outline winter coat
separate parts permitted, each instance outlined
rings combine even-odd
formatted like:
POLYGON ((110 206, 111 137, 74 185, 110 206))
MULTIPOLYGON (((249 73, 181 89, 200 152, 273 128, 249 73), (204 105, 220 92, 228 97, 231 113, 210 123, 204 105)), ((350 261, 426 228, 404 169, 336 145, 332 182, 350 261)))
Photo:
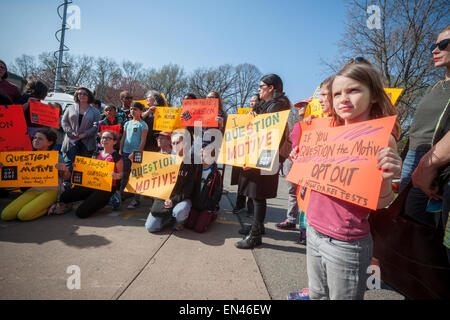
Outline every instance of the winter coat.
MULTIPOLYGON (((277 197, 278 179, 278 171, 276 174, 270 175, 265 174, 261 176, 261 170, 252 168, 252 169, 242 171, 239 176, 238 187, 240 194, 253 199, 268 199, 277 197)), ((284 93, 275 93, 273 98, 271 100, 259 103, 254 107, 253 111, 259 114, 278 112, 288 110, 290 110, 291 106, 290 102, 284 93)))

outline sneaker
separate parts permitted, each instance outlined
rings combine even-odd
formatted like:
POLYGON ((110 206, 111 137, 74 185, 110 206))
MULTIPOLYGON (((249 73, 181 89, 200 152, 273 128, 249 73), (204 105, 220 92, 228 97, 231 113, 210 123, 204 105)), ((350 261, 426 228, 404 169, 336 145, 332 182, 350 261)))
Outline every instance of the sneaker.
POLYGON ((114 193, 111 197, 110 199, 110 203, 113 209, 114 210, 118 210, 121 206, 122 200, 121 202, 121 197, 118 193, 114 193))
POLYGON ((303 291, 295 292, 288 293, 287 300, 310 300, 309 293, 309 289, 307 288, 305 288, 301 290, 303 291))
POLYGON ((291 222, 287 219, 286 220, 280 223, 276 224, 276 226, 278 229, 289 230, 296 230, 296 224, 291 222))
POLYGON ((127 208, 129 209, 133 209, 137 208, 140 204, 140 202, 135 199, 133 199, 130 203, 127 208))
POLYGON ((298 240, 298 243, 302 245, 306 245, 306 230, 302 229, 301 228, 300 233, 298 240))

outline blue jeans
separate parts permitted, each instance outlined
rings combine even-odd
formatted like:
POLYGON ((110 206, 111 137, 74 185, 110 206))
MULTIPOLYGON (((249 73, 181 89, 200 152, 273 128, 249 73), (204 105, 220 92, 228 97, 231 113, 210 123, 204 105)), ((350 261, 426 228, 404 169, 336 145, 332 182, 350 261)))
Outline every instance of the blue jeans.
MULTIPOLYGON (((190 211, 192 206, 191 200, 187 199, 187 200, 182 201, 174 206, 172 212, 172 217, 176 219, 176 224, 181 224, 185 223, 189 216, 190 211)), ((146 221, 145 226, 148 232, 157 232, 163 229, 166 225, 170 223, 171 217, 164 218, 160 217, 154 217, 150 212, 146 221)))
MULTIPOLYGON (((411 217, 418 221, 431 226, 437 226, 438 219, 440 218, 439 214, 425 212, 429 199, 428 197, 420 188, 412 187, 408 195, 405 206, 405 211, 406 215, 411 217)), ((399 189, 399 193, 403 191, 411 180, 411 176, 418 164, 420 160, 427 152, 409 150, 405 158, 402 168, 401 181, 399 189)))
MULTIPOLYGON (((298 214, 297 191, 298 185, 293 183, 286 180, 286 182, 288 185, 288 199, 287 218, 290 222, 295 224, 298 216, 298 214)), ((284 162, 286 175, 288 175, 290 171, 293 164, 293 163, 290 159, 286 159, 284 162)))
POLYGON ((73 165, 76 156, 90 157, 92 156, 94 151, 88 151, 86 147, 80 142, 81 143, 77 143, 70 148, 66 153, 63 153, 63 159, 64 163, 69 170, 71 173, 73 169, 73 165))
POLYGON ((310 300, 363 300, 368 276, 367 269, 371 263, 373 243, 370 233, 366 238, 350 242, 334 239, 316 231, 313 227, 309 226, 307 230, 307 269, 309 285, 310 300))

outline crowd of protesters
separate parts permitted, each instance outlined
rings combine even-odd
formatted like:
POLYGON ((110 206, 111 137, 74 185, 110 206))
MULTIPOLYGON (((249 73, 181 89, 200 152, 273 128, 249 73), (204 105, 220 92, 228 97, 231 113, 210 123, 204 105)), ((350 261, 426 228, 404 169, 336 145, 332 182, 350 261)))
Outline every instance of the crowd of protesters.
MULTIPOLYGON (((135 151, 151 151, 183 157, 176 183, 169 200, 152 199, 145 227, 150 232, 158 232, 167 227, 180 230, 186 227, 203 233, 216 218, 223 189, 223 176, 216 163, 217 150, 211 147, 216 137, 206 127, 199 130, 187 126, 185 133, 153 130, 156 107, 168 106, 160 92, 151 89, 145 96, 148 108, 134 100, 127 90, 120 94, 121 107, 117 108, 109 104, 104 110, 88 88, 80 87, 74 93, 74 104, 66 108, 61 117, 61 127, 64 133, 60 141, 61 160, 57 167, 60 177, 60 186, 53 188, 31 188, 11 202, 1 213, 2 220, 33 220, 45 214, 70 212, 72 202, 83 201, 74 213, 81 218, 87 218, 111 202, 117 210, 127 198, 132 198, 127 208, 132 209, 140 206, 140 195, 127 193, 126 189, 135 151), (76 155, 114 162, 113 187, 109 192, 71 185, 70 177, 76 155), (120 133, 101 128, 120 124, 120 133), (200 156, 200 162, 188 161, 200 156)), ((431 86, 419 103, 410 130, 406 157, 403 163, 396 147, 402 131, 397 118, 387 147, 379 151, 377 169, 382 170, 382 181, 377 208, 386 208, 394 201, 393 179, 401 178, 400 192, 412 181, 414 187, 408 192, 407 213, 415 219, 432 226, 443 225, 445 236, 443 240, 450 261, 450 247, 448 215, 450 208, 450 121, 449 117, 450 79, 450 25, 439 33, 431 49, 435 67, 445 68, 445 78, 431 86), (432 204, 441 206, 431 214, 426 209, 432 204)), ((278 229, 295 230, 299 220, 299 243, 307 246, 307 270, 309 287, 295 294, 297 299, 363 299, 366 284, 367 270, 372 258, 372 240, 368 218, 370 209, 311 190, 309 203, 306 212, 298 209, 297 185, 288 181, 288 197, 286 219, 275 225, 278 229)), ((322 117, 330 117, 332 126, 344 126, 398 114, 396 109, 385 92, 381 75, 369 61, 360 56, 349 61, 335 74, 324 80, 320 86, 320 103, 322 107, 322 117)), ((240 249, 251 249, 261 245, 268 204, 267 199, 277 198, 279 173, 263 174, 261 170, 245 166, 241 168, 233 167, 231 184, 238 184, 237 200, 232 212, 236 214, 246 210, 254 219, 250 227, 238 231, 246 236, 235 245, 240 249)), ((29 110, 30 100, 43 100, 47 94, 47 88, 41 81, 29 81, 22 95, 7 79, 7 65, 0 60, 0 104, 21 104, 34 150, 53 150, 58 143, 58 136, 53 130, 30 122, 29 110)), ((258 93, 253 95, 250 102, 252 116, 295 109, 303 122, 310 124, 313 117, 304 118, 306 108, 311 98, 292 104, 285 94, 282 80, 277 74, 268 74, 260 79, 258 93)), ((287 124, 279 149, 279 161, 284 166, 284 175, 288 174, 297 159, 302 130, 298 122, 290 131, 287 124), (290 153, 284 154, 281 149, 286 145, 291 146, 290 153)), ((211 90, 205 98, 219 100, 218 129, 223 135, 227 120, 219 92, 211 90)), ((193 93, 187 93, 183 99, 198 99, 193 93)))

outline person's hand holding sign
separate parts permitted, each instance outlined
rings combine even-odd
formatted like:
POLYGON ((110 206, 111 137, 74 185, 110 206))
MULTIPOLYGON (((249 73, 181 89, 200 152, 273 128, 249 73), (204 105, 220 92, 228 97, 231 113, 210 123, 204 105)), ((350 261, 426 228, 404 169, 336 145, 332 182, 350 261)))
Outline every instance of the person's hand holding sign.
POLYGON ((377 169, 381 169, 383 171, 381 188, 379 197, 378 202, 377 208, 383 208, 389 205, 392 201, 394 197, 392 186, 392 179, 401 176, 401 171, 402 161, 396 150, 396 143, 394 138, 390 135, 389 146, 380 150, 378 156, 377 169))
POLYGON ((215 119, 218 123, 219 128, 223 128, 224 126, 224 119, 223 117, 217 116, 215 119))
POLYGON ((173 203, 172 200, 168 199, 169 200, 165 200, 164 205, 165 208, 169 209, 173 207, 173 203))

